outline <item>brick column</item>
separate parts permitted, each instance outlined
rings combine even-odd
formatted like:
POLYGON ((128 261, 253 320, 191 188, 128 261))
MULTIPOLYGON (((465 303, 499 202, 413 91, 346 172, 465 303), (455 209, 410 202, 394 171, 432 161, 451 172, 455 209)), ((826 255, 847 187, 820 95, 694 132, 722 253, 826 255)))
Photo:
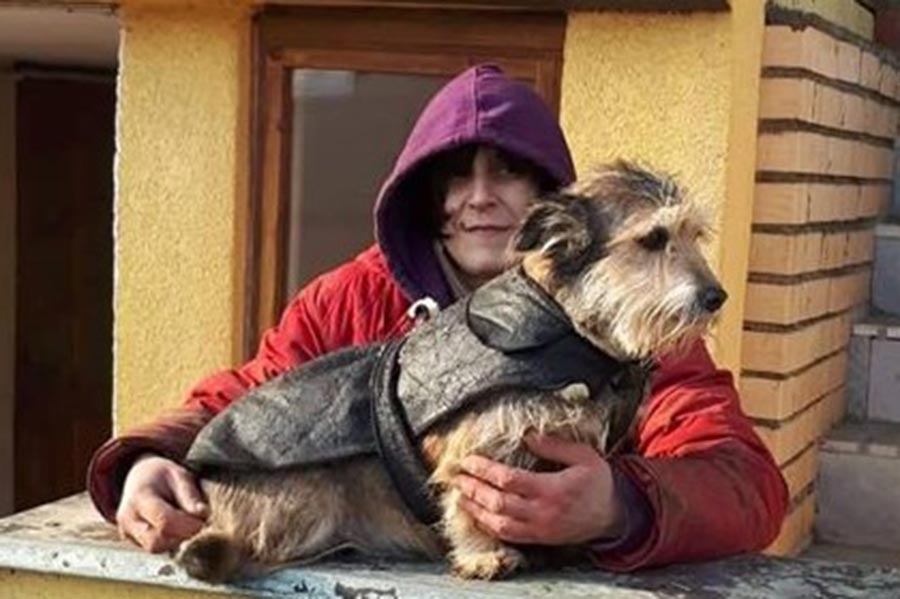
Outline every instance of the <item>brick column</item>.
POLYGON ((854 311, 868 302, 876 218, 885 210, 890 196, 894 137, 898 121, 898 74, 894 66, 876 46, 849 31, 807 14, 770 14, 765 36, 752 242, 745 316, 741 387, 746 412, 757 421, 757 430, 768 444, 788 480, 793 505, 782 533, 770 550, 777 553, 795 553, 809 541, 815 509, 815 483, 818 439, 843 417, 845 405, 847 353, 854 311))

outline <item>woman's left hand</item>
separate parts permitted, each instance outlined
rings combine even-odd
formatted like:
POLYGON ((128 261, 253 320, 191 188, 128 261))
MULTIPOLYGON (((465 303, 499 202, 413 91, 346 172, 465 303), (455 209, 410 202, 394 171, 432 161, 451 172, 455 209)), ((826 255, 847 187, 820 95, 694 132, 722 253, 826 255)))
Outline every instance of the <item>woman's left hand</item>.
POLYGON ((563 470, 549 473, 535 472, 510 467, 477 455, 468 456, 461 463, 464 473, 454 478, 453 483, 462 493, 460 506, 474 518, 478 526, 493 536, 508 542, 528 544, 561 545, 597 540, 612 540, 621 535, 624 529, 624 510, 617 497, 610 466, 591 446, 571 442, 548 436, 531 435, 525 439, 530 451, 539 457, 563 465, 563 470))

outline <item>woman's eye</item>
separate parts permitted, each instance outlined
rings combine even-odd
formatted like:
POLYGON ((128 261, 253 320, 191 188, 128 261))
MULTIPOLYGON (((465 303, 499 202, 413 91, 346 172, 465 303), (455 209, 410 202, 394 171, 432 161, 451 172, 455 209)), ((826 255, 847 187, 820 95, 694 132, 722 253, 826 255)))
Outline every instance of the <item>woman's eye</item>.
POLYGON ((657 227, 652 230, 646 235, 638 239, 638 243, 644 248, 649 251, 660 251, 664 249, 668 243, 669 237, 667 230, 661 227, 657 227))
POLYGON ((510 166, 505 164, 500 163, 495 166, 493 170, 495 175, 500 177, 507 178, 512 177, 516 174, 510 166))

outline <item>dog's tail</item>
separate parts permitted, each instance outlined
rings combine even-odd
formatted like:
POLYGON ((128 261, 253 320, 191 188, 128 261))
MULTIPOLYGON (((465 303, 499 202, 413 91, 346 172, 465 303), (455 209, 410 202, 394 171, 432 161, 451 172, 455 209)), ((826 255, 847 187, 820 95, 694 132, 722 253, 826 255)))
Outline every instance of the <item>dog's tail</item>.
POLYGON ((233 536, 217 530, 206 530, 183 543, 174 560, 192 577, 211 583, 221 583, 233 580, 239 577, 249 558, 248 552, 233 536))

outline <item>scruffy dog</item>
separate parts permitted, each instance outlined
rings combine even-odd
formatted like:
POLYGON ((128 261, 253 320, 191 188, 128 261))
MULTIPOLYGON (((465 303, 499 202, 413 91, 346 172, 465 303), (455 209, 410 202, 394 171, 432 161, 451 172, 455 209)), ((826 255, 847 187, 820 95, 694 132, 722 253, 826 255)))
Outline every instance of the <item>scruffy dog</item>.
POLYGON ((417 328, 403 341, 341 352, 336 359, 313 362, 261 386, 217 417, 225 421, 195 443, 186 462, 199 471, 212 513, 205 528, 182 545, 176 559, 192 576, 214 582, 258 574, 287 564, 308 561, 349 545, 371 554, 448 557, 454 572, 464 578, 495 579, 524 567, 539 549, 513 546, 488 535, 458 506, 460 492, 449 484, 464 457, 474 453, 531 471, 553 469, 528 451, 522 439, 533 431, 591 445, 604 455, 614 451, 628 435, 645 392, 653 358, 702 335, 727 297, 697 247, 708 228, 701 209, 669 178, 620 161, 535 204, 514 240, 511 270, 417 328), (341 396, 362 390, 371 395, 364 407, 334 408, 341 396), (403 421, 397 430, 411 432, 412 456, 389 422, 399 414, 403 421), (315 412, 293 416, 302 404, 315 412), (425 470, 424 478, 414 475, 418 463, 425 470), (459 396, 469 397, 459 405, 448 406, 459 396), (348 434, 337 422, 351 422, 348 434))

